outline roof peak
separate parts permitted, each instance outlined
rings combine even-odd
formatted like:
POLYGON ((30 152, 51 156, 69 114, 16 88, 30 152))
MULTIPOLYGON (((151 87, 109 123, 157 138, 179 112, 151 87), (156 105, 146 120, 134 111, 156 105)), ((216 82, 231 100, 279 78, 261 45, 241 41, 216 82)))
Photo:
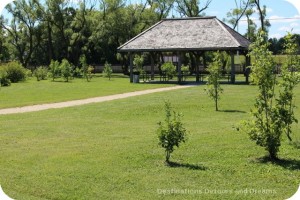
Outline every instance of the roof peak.
POLYGON ((213 19, 218 17, 214 16, 205 16, 203 17, 192 17, 178 18, 166 18, 162 19, 162 21, 166 21, 177 20, 190 20, 205 19, 213 19))

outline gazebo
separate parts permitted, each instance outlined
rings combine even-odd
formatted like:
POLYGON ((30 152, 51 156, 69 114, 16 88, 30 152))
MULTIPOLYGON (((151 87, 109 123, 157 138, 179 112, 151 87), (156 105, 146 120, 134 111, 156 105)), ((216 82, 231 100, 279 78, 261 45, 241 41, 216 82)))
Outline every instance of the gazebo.
MULTIPOLYGON (((191 52, 198 57, 202 56, 207 51, 227 51, 231 56, 231 66, 230 77, 231 83, 235 83, 235 72, 234 55, 238 52, 242 55, 246 56, 246 65, 250 66, 250 59, 247 54, 250 43, 250 41, 240 34, 218 19, 214 17, 204 17, 182 18, 164 19, 130 40, 118 48, 118 52, 126 52, 130 54, 130 82, 133 82, 133 56, 135 53, 148 52, 152 55, 157 52, 172 52, 177 54, 178 58, 178 82, 181 82, 182 73, 181 75, 182 54, 191 52)), ((154 78, 154 61, 153 56, 151 56, 151 78, 154 78)), ((195 70, 196 76, 196 81, 199 82, 199 64, 198 62, 195 70)))

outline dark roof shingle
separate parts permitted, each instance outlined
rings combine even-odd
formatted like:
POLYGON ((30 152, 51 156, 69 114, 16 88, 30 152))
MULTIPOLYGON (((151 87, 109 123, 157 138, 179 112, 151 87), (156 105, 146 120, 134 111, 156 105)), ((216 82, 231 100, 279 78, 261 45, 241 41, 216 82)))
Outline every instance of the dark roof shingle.
POLYGON ((203 17, 201 18, 192 18, 170 19, 164 19, 119 47, 118 50, 122 52, 147 51, 164 51, 197 50, 219 50, 242 49, 248 49, 251 42, 215 17, 203 17))

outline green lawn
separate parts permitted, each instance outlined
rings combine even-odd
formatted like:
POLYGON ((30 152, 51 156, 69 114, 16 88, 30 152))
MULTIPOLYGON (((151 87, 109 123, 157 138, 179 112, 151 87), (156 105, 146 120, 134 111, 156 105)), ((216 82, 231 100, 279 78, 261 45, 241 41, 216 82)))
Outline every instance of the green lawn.
MULTIPOLYGON (((207 96, 203 90, 205 86, 201 85, 191 88, 140 96, 131 98, 62 109, 56 109, 31 113, 0 116, 0 139, 1 143, 0 152, 0 183, 5 192, 14 199, 153 199, 276 199, 280 200, 286 199, 294 194, 299 185, 300 177, 300 165, 299 150, 288 144, 285 136, 279 156, 283 161, 276 163, 264 162, 265 151, 250 141, 245 133, 237 132, 236 127, 241 119, 248 119, 248 111, 254 102, 253 98, 256 92, 256 86, 238 85, 223 85, 224 91, 220 104, 220 111, 215 113, 213 103, 207 96), (173 167, 169 167, 164 164, 164 150, 157 145, 158 140, 156 134, 157 122, 164 119, 164 111, 163 106, 166 99, 170 100, 175 109, 184 114, 183 121, 189 132, 188 141, 172 154, 171 161, 176 162, 173 167), (179 194, 186 191, 191 194, 179 194)), ((300 125, 294 125, 294 139, 300 141, 300 125)), ((297 90, 297 106, 300 102, 300 88, 297 90)), ((300 119, 300 109, 295 115, 300 119)))
POLYGON ((99 77, 95 77, 88 83, 85 79, 74 79, 69 82, 65 82, 61 80, 53 82, 50 80, 36 81, 36 78, 31 78, 25 82, 15 83, 8 87, 0 87, 0 109, 4 108, 22 106, 64 101, 109 95, 134 91, 163 87, 172 86, 171 84, 130 84, 128 76, 114 75, 110 81, 106 78, 99 77))

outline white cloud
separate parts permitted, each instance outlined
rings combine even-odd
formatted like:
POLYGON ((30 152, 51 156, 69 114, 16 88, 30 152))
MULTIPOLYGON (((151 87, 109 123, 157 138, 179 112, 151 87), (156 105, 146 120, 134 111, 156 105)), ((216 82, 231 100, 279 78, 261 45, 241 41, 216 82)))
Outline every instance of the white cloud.
POLYGON ((273 34, 269 35, 269 38, 277 38, 278 39, 284 36, 283 34, 277 33, 275 34, 273 34))
POLYGON ((267 15, 268 13, 272 13, 273 11, 274 10, 270 8, 266 8, 267 15))
POLYGON ((292 17, 286 17, 275 15, 273 15, 268 18, 270 20, 271 24, 280 23, 290 23, 299 21, 300 17, 300 15, 296 15, 292 17))

